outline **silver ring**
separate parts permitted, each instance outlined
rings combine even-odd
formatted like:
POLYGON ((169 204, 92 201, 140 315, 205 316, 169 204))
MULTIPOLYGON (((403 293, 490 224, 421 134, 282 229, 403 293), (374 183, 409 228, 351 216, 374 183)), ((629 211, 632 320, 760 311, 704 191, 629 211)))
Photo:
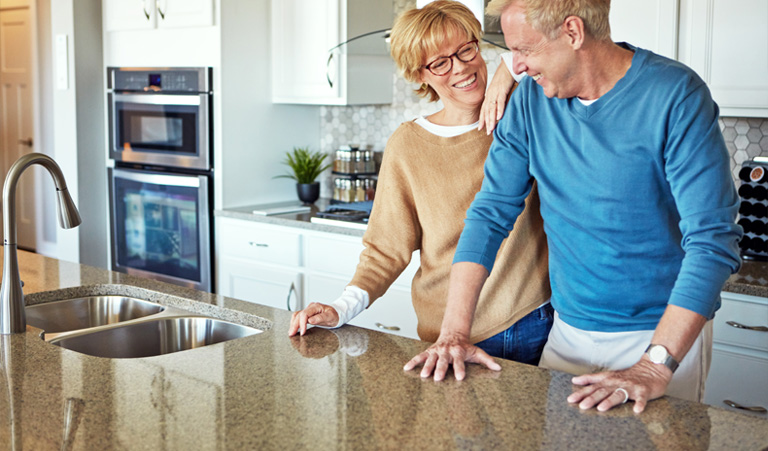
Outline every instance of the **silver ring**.
POLYGON ((623 388, 617 388, 614 392, 614 393, 618 392, 622 392, 624 396, 624 400, 620 403, 623 404, 627 402, 629 398, 629 395, 627 391, 623 388))

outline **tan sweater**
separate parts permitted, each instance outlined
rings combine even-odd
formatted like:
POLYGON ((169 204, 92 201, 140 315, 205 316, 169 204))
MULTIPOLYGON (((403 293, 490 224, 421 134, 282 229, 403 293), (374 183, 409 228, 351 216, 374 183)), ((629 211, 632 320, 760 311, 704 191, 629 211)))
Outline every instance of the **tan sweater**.
MULTIPOLYGON (((484 131, 471 131, 456 137, 447 138, 434 135, 413 122, 402 123, 389 139, 384 154, 374 205, 363 241, 365 247, 350 285, 355 285, 369 292, 371 302, 382 296, 408 264, 414 250, 420 249, 420 267, 412 282, 412 300, 418 320, 418 334, 422 340, 433 342, 437 340, 445 309, 452 261, 462 229, 467 210, 482 184, 484 163, 492 140, 484 131)), ((499 333, 549 299, 550 294, 546 239, 540 214, 538 196, 535 185, 510 235, 501 245, 494 268, 481 293, 471 330, 471 342, 476 343, 499 333)))

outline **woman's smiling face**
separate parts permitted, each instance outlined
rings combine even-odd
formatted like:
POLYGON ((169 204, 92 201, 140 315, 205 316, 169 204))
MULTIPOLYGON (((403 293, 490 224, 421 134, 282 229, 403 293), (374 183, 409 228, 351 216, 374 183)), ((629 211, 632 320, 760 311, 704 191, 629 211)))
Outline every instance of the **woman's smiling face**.
POLYGON ((436 52, 429 54, 423 63, 424 67, 439 58, 451 55, 452 69, 445 74, 439 76, 434 74, 425 68, 421 68, 421 81, 430 85, 437 93, 446 109, 474 109, 480 107, 484 99, 487 81, 487 67, 479 51, 475 57, 469 62, 462 61, 454 54, 469 42, 467 38, 456 36, 445 41, 436 52))

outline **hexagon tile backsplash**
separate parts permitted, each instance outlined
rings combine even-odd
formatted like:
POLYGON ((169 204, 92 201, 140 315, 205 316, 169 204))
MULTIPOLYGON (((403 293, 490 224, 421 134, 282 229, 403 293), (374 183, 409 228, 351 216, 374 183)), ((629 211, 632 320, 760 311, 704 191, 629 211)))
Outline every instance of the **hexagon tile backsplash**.
POLYGON ((757 156, 768 156, 768 119, 758 118, 742 118, 726 117, 720 119, 720 126, 728 149, 731 156, 731 167, 734 180, 738 180, 737 176, 742 163, 757 156))

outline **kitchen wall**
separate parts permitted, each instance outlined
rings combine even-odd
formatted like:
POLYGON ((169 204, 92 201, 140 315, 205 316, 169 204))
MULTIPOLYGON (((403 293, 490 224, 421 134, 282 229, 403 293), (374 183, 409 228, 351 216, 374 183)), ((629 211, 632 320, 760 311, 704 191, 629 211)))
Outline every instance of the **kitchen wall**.
MULTIPOLYGON (((412 93, 417 85, 409 83, 398 75, 393 75, 393 101, 391 105, 377 105, 342 107, 326 106, 320 108, 320 151, 332 152, 342 145, 353 144, 372 145, 375 150, 380 151, 384 149, 387 139, 400 123, 410 120, 419 115, 427 115, 441 108, 440 103, 430 103, 412 93)), ((768 119, 724 117, 720 119, 720 124, 731 158, 731 166, 735 181, 742 162, 760 155, 768 156, 768 119)), ((488 64, 490 80, 500 61, 501 49, 485 43, 482 49, 482 54, 488 64)), ((414 0, 393 0, 396 15, 405 10, 416 6, 414 0)))

